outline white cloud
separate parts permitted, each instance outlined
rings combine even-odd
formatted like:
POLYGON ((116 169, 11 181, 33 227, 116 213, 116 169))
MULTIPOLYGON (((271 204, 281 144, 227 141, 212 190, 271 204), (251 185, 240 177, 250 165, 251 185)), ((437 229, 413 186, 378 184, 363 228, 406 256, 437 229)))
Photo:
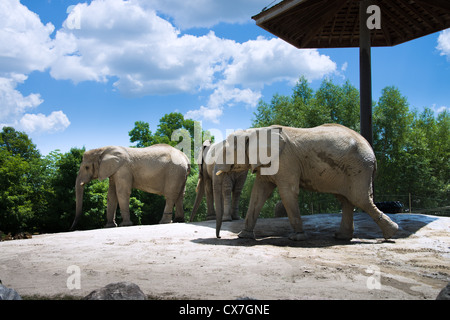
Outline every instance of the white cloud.
POLYGON ((222 116, 223 112, 223 108, 219 107, 209 107, 201 106, 200 108, 196 110, 192 110, 188 111, 185 115, 185 117, 189 119, 200 120, 206 120, 218 124, 220 116, 222 116))
POLYGON ((443 55, 446 55, 449 60, 450 58, 450 29, 447 29, 439 33, 437 49, 442 53, 439 54, 443 55))
POLYGON ((47 116, 40 114, 36 115, 28 113, 44 102, 39 93, 34 93, 24 96, 17 88, 18 84, 24 83, 28 78, 27 74, 36 71, 45 71, 55 60, 54 42, 50 37, 54 30, 54 26, 50 23, 43 25, 38 15, 30 11, 17 0, 1 0, 0 5, 0 120, 0 127, 7 126, 13 126, 17 129, 24 130, 28 133, 48 131, 52 132, 64 129, 70 124, 65 114, 60 111, 54 112, 47 116))
POLYGON ((243 103, 251 107, 256 107, 258 101, 261 97, 261 93, 253 91, 249 89, 242 89, 224 86, 220 86, 216 88, 209 98, 209 106, 214 108, 218 108, 226 104, 243 103))
POLYGON ((27 78, 27 76, 20 74, 13 74, 8 78, 0 77, 0 123, 9 123, 13 122, 25 112, 38 106, 43 102, 39 94, 31 94, 27 96, 23 96, 16 88, 19 83, 23 83, 27 78))
POLYGON ((439 107, 435 104, 433 104, 431 108, 431 109, 435 114, 436 115, 440 114, 441 113, 446 111, 450 111, 450 107, 444 106, 443 105, 439 107))
POLYGON ((144 7, 151 8, 159 12, 172 18, 174 23, 178 28, 185 29, 203 27, 209 28, 221 22, 230 23, 244 23, 250 21, 252 16, 260 12, 267 5, 269 1, 263 0, 226 0, 191 0, 187 1, 183 0, 154 0, 150 1, 142 0, 138 2, 144 7))
POLYGON ((42 114, 31 114, 26 112, 35 108, 44 103, 40 95, 33 93, 27 96, 23 96, 16 88, 19 83, 23 83, 28 77, 22 74, 14 74, 7 78, 0 77, 0 104, 3 108, 0 108, 0 128, 7 126, 12 126, 19 130, 22 130, 28 133, 43 132, 49 132, 51 133, 64 130, 70 125, 70 122, 65 114, 61 111, 52 112, 48 117, 42 114))
POLYGON ((196 110, 191 110, 186 113, 184 117, 196 120, 207 120, 212 122, 218 124, 220 116, 222 116, 225 106, 231 106, 237 103, 243 103, 250 107, 255 107, 261 97, 261 93, 259 91, 255 91, 248 89, 243 89, 228 87, 221 85, 216 88, 210 96, 207 106, 202 106, 196 110))
POLYGON ((319 79, 326 75, 336 71, 336 64, 328 56, 322 55, 316 50, 299 50, 277 38, 267 39, 261 37, 255 40, 248 41, 242 44, 236 43, 231 47, 226 48, 230 51, 230 62, 222 68, 222 79, 216 83, 214 91, 210 96, 207 106, 203 106, 196 110, 189 111, 185 116, 198 120, 207 120, 218 123, 225 107, 240 103, 250 107, 255 107, 262 95, 261 91, 264 86, 280 81, 286 81, 294 84, 302 74, 310 80, 319 79), (239 89, 243 86, 247 89, 239 89))
POLYGON ((62 54, 51 67, 51 75, 56 79, 70 79, 76 82, 88 80, 105 81, 113 76, 119 79, 113 84, 125 95, 136 96, 185 92, 192 92, 210 86, 213 81, 217 65, 223 62, 224 45, 234 41, 218 39, 213 33, 200 37, 185 35, 181 36, 178 30, 167 21, 157 16, 155 11, 143 9, 134 2, 118 0, 108 0, 106 1, 92 1, 90 5, 78 4, 68 16, 69 21, 73 12, 80 14, 79 29, 63 28, 57 32, 55 49, 62 54))
POLYGON ((114 86, 125 96, 138 96, 162 94, 209 92, 210 96, 207 104, 187 113, 188 116, 217 122, 225 107, 239 103, 252 107, 256 106, 264 86, 279 81, 287 81, 294 83, 302 74, 311 80, 320 78, 336 70, 336 65, 328 56, 322 55, 316 50, 299 50, 279 39, 269 39, 261 38, 243 43, 217 37, 213 31, 201 37, 187 34, 182 35, 178 29, 168 21, 158 16, 157 12, 161 12, 174 18, 176 24, 185 27, 213 25, 220 21, 243 22, 250 18, 248 12, 263 4, 255 0, 245 4, 236 1, 232 3, 219 1, 199 0, 191 2, 181 1, 155 1, 150 3, 137 0, 108 0, 98 1, 94 0, 89 4, 78 4, 70 13, 62 29, 56 33, 55 49, 59 57, 51 67, 51 75, 57 79, 69 79, 75 82, 86 81, 104 81, 115 79, 114 86), (211 15, 210 22, 200 19, 205 15, 211 15), (243 9, 233 16, 235 8, 243 9))
POLYGON ((61 111, 54 111, 48 116, 40 113, 38 114, 26 114, 20 119, 19 123, 19 127, 28 133, 33 133, 50 132, 52 133, 60 131, 64 131, 70 124, 70 122, 66 115, 61 111))
POLYGON ((437 115, 438 114, 444 112, 448 110, 450 110, 450 108, 446 106, 442 106, 440 107, 436 110, 437 115))
POLYGON ((288 81, 294 84, 302 74, 310 80, 319 79, 328 74, 336 71, 336 64, 328 56, 322 55, 315 49, 307 49, 299 50, 279 38, 267 39, 258 36, 258 39, 248 41, 240 45, 233 57, 233 61, 226 69, 224 73, 226 84, 244 84, 251 87, 260 88, 267 84, 271 84, 278 81, 288 81))
POLYGON ((17 0, 1 0, 0 4, 0 72, 4 75, 10 73, 19 73, 26 74, 35 70, 43 71, 50 65, 54 58, 52 50, 52 41, 50 36, 54 30, 54 26, 50 23, 43 25, 38 15, 30 11, 17 0))

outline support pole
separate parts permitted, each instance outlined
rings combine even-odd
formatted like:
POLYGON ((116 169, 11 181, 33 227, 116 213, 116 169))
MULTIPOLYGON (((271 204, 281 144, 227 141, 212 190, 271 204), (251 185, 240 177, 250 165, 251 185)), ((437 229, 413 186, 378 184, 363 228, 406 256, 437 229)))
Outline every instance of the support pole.
POLYGON ((370 4, 370 0, 362 0, 360 3, 360 40, 359 38, 360 46, 360 127, 361 135, 368 141, 371 146, 373 146, 372 117, 372 95, 371 72, 371 48, 370 31, 367 26, 367 9, 370 4))

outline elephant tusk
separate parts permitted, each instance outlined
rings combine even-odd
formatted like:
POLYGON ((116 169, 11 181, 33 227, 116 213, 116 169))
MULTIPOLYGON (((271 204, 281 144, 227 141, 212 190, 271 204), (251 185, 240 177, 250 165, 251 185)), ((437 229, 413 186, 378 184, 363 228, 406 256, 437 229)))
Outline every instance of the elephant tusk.
POLYGON ((216 176, 218 176, 222 174, 223 173, 225 173, 221 170, 219 170, 216 174, 216 176))
POLYGON ((82 182, 81 181, 80 186, 84 186, 84 184, 86 183, 82 182))

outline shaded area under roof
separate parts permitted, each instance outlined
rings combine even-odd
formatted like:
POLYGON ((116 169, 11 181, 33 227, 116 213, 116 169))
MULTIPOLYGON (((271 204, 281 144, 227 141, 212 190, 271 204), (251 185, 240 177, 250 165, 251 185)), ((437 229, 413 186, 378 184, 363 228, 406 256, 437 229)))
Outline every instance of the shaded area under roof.
MULTIPOLYGON (((285 0, 280 3, 252 17, 257 25, 261 27, 298 48, 324 48, 359 47, 360 31, 359 20, 360 0, 285 0)), ((392 46, 430 34, 450 27, 450 0, 374 0, 370 2, 380 7, 381 17, 381 28, 370 30, 371 46, 392 46)))

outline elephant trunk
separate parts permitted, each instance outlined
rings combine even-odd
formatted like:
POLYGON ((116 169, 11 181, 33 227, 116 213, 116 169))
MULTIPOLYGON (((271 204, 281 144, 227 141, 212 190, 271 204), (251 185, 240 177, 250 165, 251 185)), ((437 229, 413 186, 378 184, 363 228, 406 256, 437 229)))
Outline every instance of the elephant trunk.
POLYGON ((204 179, 201 177, 199 177, 198 186, 197 184, 196 192, 197 192, 194 204, 191 215, 190 220, 190 222, 193 222, 194 219, 198 209, 203 197, 205 192, 204 179))
POLYGON ((81 216, 82 212, 82 208, 84 191, 84 182, 79 178, 81 177, 77 177, 76 182, 75 188, 76 196, 76 212, 74 221, 70 229, 70 230, 74 230, 81 216))

